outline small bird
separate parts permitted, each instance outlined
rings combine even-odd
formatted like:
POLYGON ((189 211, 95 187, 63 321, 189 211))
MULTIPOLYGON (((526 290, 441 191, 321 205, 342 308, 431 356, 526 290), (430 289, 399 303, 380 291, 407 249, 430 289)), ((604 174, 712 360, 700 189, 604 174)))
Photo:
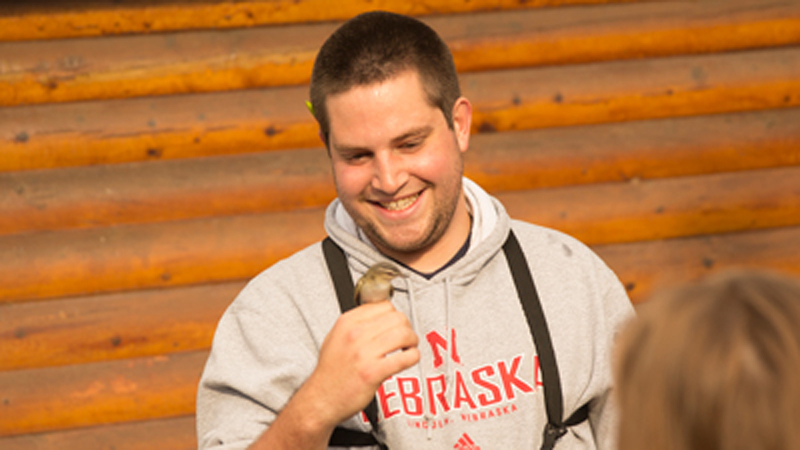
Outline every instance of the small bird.
POLYGON ((358 281, 355 286, 354 295, 356 304, 359 305, 366 303, 376 302, 390 299, 394 293, 394 289, 391 283, 392 279, 400 275, 399 269, 393 264, 386 262, 378 262, 369 269, 358 281))

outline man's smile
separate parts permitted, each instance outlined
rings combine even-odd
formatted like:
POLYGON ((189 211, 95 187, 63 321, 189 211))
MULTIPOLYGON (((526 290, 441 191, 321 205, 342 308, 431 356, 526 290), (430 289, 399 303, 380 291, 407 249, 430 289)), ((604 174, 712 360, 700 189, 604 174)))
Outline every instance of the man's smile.
POLYGON ((391 211, 400 211, 405 209, 412 205, 420 196, 421 192, 413 195, 399 199, 388 202, 375 202, 385 209, 391 211))

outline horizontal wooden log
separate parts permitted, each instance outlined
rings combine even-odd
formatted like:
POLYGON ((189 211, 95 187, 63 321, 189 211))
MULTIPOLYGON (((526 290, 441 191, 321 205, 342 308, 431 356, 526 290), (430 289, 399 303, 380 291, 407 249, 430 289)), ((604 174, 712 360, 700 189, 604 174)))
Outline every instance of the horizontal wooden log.
POLYGON ((143 420, 179 417, 193 414, 195 407, 195 394, 207 353, 200 351, 126 360, 43 369, 0 372, 0 436, 7 436, 143 420))
POLYGON ((84 103, 0 108, 0 152, 7 156, 0 160, 0 171, 62 167, 252 152, 269 149, 313 147, 319 144, 318 129, 305 105, 306 89, 298 87, 208 94, 167 98, 90 102, 84 103))
POLYGON ((337 24, 323 23, 314 25, 299 24, 288 27, 272 27, 237 30, 214 31, 51 41, 34 41, 0 44, 6 68, 0 71, 0 105, 5 106, 44 103, 189 93, 301 84, 308 82, 317 50, 337 24))
MULTIPOLYGON (((173 286, 249 278, 265 267, 323 236, 322 209, 282 213, 224 217, 201 220, 0 236, 0 302, 145 288, 173 286)), ((523 193, 507 193, 498 197, 507 202, 510 213, 535 223, 567 229, 578 238, 590 244, 601 244, 640 239, 645 240, 800 224, 800 166, 714 175, 555 189, 530 190, 523 193)))
POLYGON ((441 23, 429 21, 446 40, 453 51, 457 67, 461 70, 471 71, 513 67, 511 60, 520 60, 519 67, 549 64, 558 64, 727 51, 794 44, 800 39, 800 8, 794 0, 773 0, 769 2, 754 0, 728 0, 723 2, 672 2, 646 1, 642 3, 514 11, 502 14, 504 20, 484 21, 481 16, 472 13, 465 22, 444 18, 441 23), (476 45, 472 43, 475 38, 483 39, 476 45), (521 23, 511 17, 520 17, 521 23))
MULTIPOLYGON (((0 69, 0 106, 187 93, 302 84, 308 83, 317 49, 337 24, 322 24, 92 39, 11 43, 0 44, 6 69, 0 69)), ((515 68, 549 64, 559 64, 765 47, 800 43, 800 5, 791 0, 775 1, 769 4, 752 0, 734 0, 729 2, 661 3, 650 2, 576 8, 556 8, 440 16, 425 19, 451 46, 459 72, 515 68)))
POLYGON ((225 281, 246 278, 303 247, 324 237, 322 209, 262 215, 249 215, 149 225, 112 227, 90 230, 36 233, 0 237, 0 267, 11 271, 0 275, 3 281, 17 278, 13 284, 0 288, 0 302, 29 299, 225 281), (11 270, 12 264, 25 264, 11 270))
MULTIPOLYGON (((376 8, 371 0, 350 0, 333 4, 325 0, 262 0, 183 2, 164 0, 149 0, 126 3, 110 0, 98 1, 72 0, 61 2, 30 2, 4 5, 0 19, 0 41, 47 39, 171 31, 204 28, 230 28, 341 20, 376 8)), ((383 0, 380 4, 381 9, 409 15, 460 13, 488 10, 632 1, 637 0, 527 0, 523 2, 516 0, 429 0, 413 2, 398 0, 383 0)))
POLYGON ((497 195, 512 217, 548 226, 565 232, 591 244, 600 244, 655 240, 696 235, 715 234, 754 229, 800 225, 800 166, 786 168, 675 178, 647 181, 634 180, 629 183, 615 183, 532 191, 510 192, 497 195))
POLYGON ((160 355, 170 353, 205 349, 210 347, 214 329, 222 313, 244 286, 243 281, 171 289, 131 291, 123 293, 67 298, 49 301, 0 304, 0 371, 75 364, 160 355))
POLYGON ((226 215, 284 211, 325 205, 336 196, 330 166, 325 148, 268 152, 239 155, 72 168, 68 169, 0 173, 0 191, 9 193, 0 199, 0 234, 72 228, 80 228, 186 219, 226 215))
POLYGON ((543 128, 549 127, 765 109, 800 105, 800 46, 782 49, 691 57, 665 58, 654 60, 609 62, 567 67, 547 67, 534 70, 517 70, 468 74, 464 76, 463 88, 475 106, 473 117, 473 130, 486 132, 543 128))
MULTIPOLYGON (((196 385, 205 360, 205 352, 199 351, 155 357, 39 369, 0 372, 0 435, 16 435, 126 422, 184 416, 193 412, 196 385)), ((689 281, 719 270, 745 267, 781 271, 800 276, 800 227, 795 227, 679 239, 599 246, 594 247, 627 286, 634 301, 639 303, 655 290, 677 283, 689 281)))
MULTIPOLYGON (((593 244, 650 240, 799 224, 800 219, 800 167, 783 168, 649 181, 638 181, 535 191, 501 193, 499 197, 513 217, 557 228, 593 244)), ((0 324, 0 345, 0 361, 0 370, 95 361, 202 348, 209 344, 213 327, 222 311, 243 285, 235 283, 148 292, 137 292, 52 301, 0 305, 0 314, 7 320, 0 324)), ((235 231, 244 237, 254 233, 235 231)), ((116 249, 114 253, 124 253, 127 249, 116 249)))
POLYGON ((469 177, 492 192, 559 187, 581 184, 639 180, 766 168, 800 164, 800 156, 800 108, 787 108, 778 110, 629 122, 575 127, 564 127, 526 131, 480 134, 472 137, 470 149, 466 154, 466 172, 469 177))
MULTIPOLYGON (((542 128, 800 106, 800 46, 761 51, 628 61, 467 74, 462 77, 463 90, 474 104, 473 132, 486 132, 542 128)), ((12 107, 0 109, 0 154, 0 171, 61 167, 251 152, 261 150, 310 147, 318 145, 317 128, 304 103, 307 93, 305 88, 295 87, 171 97, 12 107)))
POLYGON ((668 288, 680 283, 692 282, 717 271, 737 269, 777 271, 800 278, 800 228, 788 227, 765 230, 623 244, 595 246, 595 250, 617 274, 626 287, 633 303, 644 302, 658 290, 668 288))
POLYGON ((45 449, 76 450, 96 449, 115 450, 197 450, 197 443, 194 416, 186 416, 177 418, 127 423, 115 425, 107 425, 56 432, 22 435, 0 438, 0 448, 7 450, 41 450, 45 449))
MULTIPOLYGON (((48 171, 0 172, 0 192, 7 192, 0 199, 0 234, 178 220, 224 215, 273 212, 326 205, 335 195, 328 158, 323 148, 214 157, 86 167, 48 171)), ((466 158, 466 175, 491 192, 679 176, 800 164, 800 107, 756 112, 525 131, 474 135, 466 158)))

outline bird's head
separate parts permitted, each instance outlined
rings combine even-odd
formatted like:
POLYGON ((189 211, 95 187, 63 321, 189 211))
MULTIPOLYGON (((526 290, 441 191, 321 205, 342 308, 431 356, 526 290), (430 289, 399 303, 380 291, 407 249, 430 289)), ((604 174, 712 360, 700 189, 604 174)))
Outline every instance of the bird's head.
POLYGON ((373 276, 381 280, 390 281, 396 277, 400 275, 400 271, 394 264, 387 262, 381 261, 370 267, 370 268, 365 275, 373 276))
POLYGON ((379 262, 369 268, 367 272, 360 278, 356 284, 354 294, 355 300, 357 304, 361 304, 390 299, 394 292, 391 282, 394 278, 401 275, 399 270, 394 264, 387 262, 379 262))

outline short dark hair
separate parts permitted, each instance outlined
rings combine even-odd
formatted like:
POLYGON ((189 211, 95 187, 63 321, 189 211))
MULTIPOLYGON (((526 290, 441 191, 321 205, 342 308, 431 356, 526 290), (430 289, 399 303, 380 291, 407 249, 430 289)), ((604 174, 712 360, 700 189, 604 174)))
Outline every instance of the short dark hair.
POLYGON ((386 81, 406 70, 416 70, 431 105, 439 108, 444 115, 449 127, 453 128, 452 107, 461 95, 457 74, 450 49, 432 28, 417 19, 384 11, 374 11, 359 15, 346 22, 331 35, 322 46, 315 60, 310 85, 310 97, 315 117, 319 124, 322 136, 327 147, 329 132, 329 120, 325 102, 328 96, 343 93, 354 87, 386 81))

